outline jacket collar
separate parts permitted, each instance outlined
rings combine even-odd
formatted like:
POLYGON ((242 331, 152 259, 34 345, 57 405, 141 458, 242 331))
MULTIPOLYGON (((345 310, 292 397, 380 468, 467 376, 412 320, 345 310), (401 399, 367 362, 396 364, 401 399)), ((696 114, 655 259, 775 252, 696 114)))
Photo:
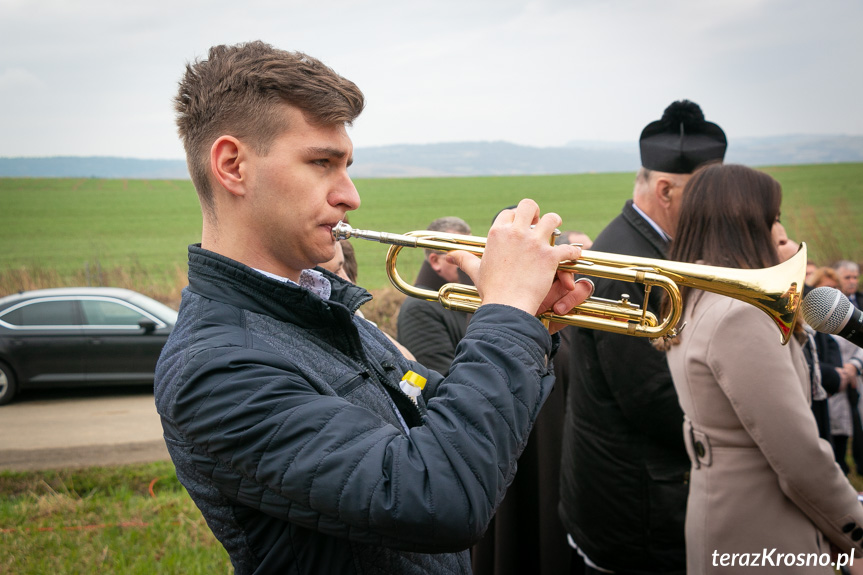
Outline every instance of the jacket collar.
POLYGON ((627 222, 649 243, 660 253, 667 257, 669 242, 653 228, 651 224, 643 218, 634 207, 631 199, 626 202, 621 214, 627 222))

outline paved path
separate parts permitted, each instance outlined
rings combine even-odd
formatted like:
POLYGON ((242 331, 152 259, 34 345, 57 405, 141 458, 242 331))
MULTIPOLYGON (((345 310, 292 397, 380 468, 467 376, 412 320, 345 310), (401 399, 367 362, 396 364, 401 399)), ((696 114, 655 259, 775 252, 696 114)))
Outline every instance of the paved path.
POLYGON ((169 459, 151 389, 114 389, 81 392, 81 390, 23 394, 19 400, 0 408, 0 470, 34 470, 148 462, 169 459))

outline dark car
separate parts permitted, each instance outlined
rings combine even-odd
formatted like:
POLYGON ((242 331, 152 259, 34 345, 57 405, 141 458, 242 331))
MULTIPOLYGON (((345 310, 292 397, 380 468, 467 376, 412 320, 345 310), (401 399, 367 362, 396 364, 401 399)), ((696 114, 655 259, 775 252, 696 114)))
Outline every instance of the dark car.
POLYGON ((134 291, 116 288, 60 288, 23 292, 0 299, 0 405, 7 403, 21 390, 37 388, 91 386, 152 383, 159 354, 176 322, 177 312, 161 303, 134 291))

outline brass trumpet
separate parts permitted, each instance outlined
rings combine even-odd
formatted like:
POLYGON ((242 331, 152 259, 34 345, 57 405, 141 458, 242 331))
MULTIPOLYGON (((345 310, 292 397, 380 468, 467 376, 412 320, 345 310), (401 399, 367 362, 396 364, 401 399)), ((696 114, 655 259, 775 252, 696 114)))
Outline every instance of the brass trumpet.
MULTIPOLYGON (((669 315, 660 322, 655 315, 642 306, 634 305, 624 293, 619 300, 591 297, 565 315, 546 312, 537 317, 543 320, 628 335, 653 338, 675 337, 682 310, 682 302, 679 285, 727 296, 755 306, 768 314, 780 330, 782 345, 789 341, 801 302, 806 263, 806 246, 804 242, 795 256, 780 264, 766 269, 742 269, 717 267, 583 250, 580 260, 560 262, 558 269, 581 275, 639 283, 645 285, 645 302, 654 285, 665 290, 671 302, 669 315)), ((450 283, 435 291, 415 287, 401 278, 396 267, 398 253, 406 247, 445 251, 463 250, 482 257, 487 238, 422 230, 396 234, 355 229, 341 221, 331 230, 335 240, 357 238, 391 245, 385 258, 387 275, 394 286, 408 296, 438 302, 446 308, 466 312, 475 312, 481 303, 477 290, 472 286, 450 283)))

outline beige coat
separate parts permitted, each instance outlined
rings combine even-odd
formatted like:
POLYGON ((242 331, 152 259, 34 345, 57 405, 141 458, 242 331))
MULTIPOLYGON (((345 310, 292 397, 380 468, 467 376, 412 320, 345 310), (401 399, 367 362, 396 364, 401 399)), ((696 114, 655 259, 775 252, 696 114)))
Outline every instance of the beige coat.
POLYGON ((863 533, 863 510, 855 492, 835 462, 831 447, 819 438, 809 401, 810 386, 806 364, 796 340, 781 347, 778 329, 761 310, 727 297, 699 292, 684 314, 687 324, 679 343, 668 352, 668 362, 687 422, 683 428, 692 465, 686 524, 688 574, 719 572, 833 573, 832 568, 812 565, 831 549, 824 535, 844 553, 856 548, 858 557, 863 533), (754 560, 760 567, 753 571, 754 560))

